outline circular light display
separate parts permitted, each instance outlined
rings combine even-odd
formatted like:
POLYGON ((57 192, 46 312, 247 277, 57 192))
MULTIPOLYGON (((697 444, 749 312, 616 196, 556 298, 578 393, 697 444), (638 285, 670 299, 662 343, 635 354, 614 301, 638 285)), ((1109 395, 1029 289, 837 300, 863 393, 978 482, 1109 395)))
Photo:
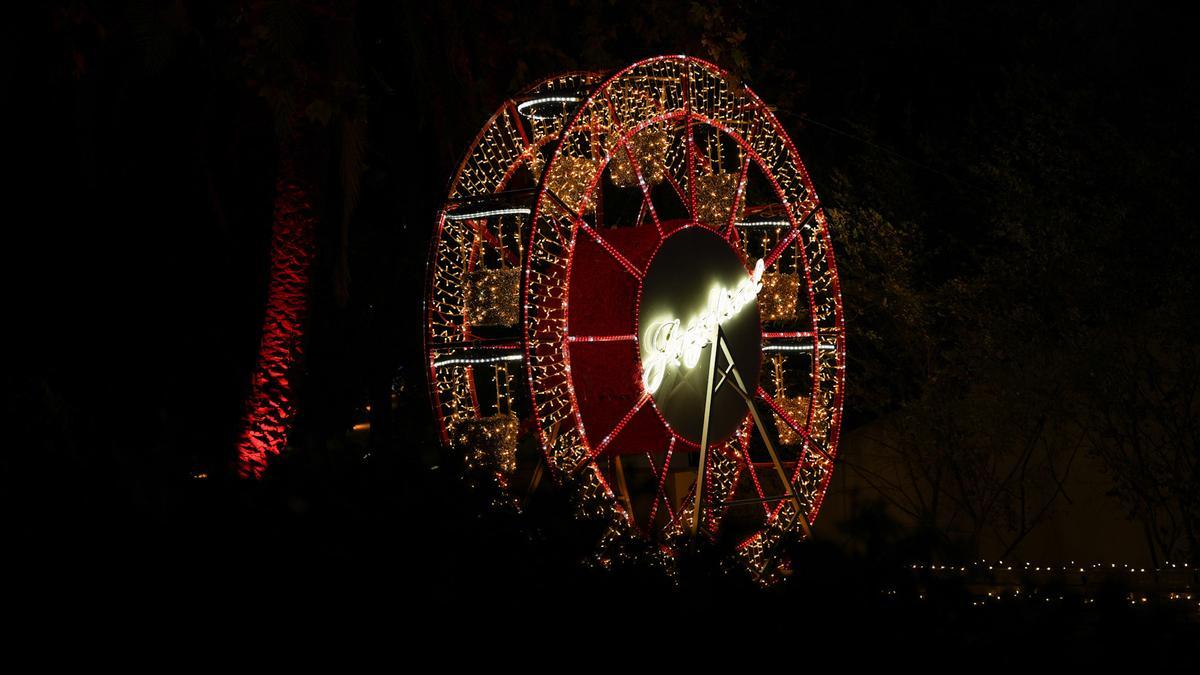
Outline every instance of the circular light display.
POLYGON ((520 509, 551 483, 574 495, 578 516, 607 524, 596 554, 605 564, 629 557, 650 557, 670 568, 677 549, 696 539, 721 547, 756 580, 768 584, 786 568, 782 544, 808 536, 833 471, 844 391, 844 331, 836 271, 824 214, 799 156, 777 119, 749 89, 714 65, 681 55, 648 59, 614 73, 570 73, 548 79, 505 102, 480 133, 457 172, 438 220, 429 267, 426 338, 430 385, 442 439, 473 476, 486 478, 505 502, 520 509))

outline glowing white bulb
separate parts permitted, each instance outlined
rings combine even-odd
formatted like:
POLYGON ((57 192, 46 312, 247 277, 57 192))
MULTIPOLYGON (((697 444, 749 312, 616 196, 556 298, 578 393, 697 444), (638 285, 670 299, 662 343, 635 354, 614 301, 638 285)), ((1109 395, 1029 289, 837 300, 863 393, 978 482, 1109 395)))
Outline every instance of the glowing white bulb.
POLYGON ((452 358, 440 360, 433 363, 434 367, 442 367, 452 365, 470 365, 489 364, 510 361, 522 361, 524 357, 520 354, 503 355, 473 358, 452 358))
POLYGON ((532 108, 548 103, 576 103, 580 101, 580 98, 573 96, 548 96, 525 101, 517 105, 518 112, 536 120, 543 120, 552 119, 554 116, 537 115, 532 108))
POLYGON ((446 219, 455 221, 473 219, 477 219, 500 215, 527 215, 531 213, 530 208, 501 208, 475 212, 453 212, 445 214, 446 219))

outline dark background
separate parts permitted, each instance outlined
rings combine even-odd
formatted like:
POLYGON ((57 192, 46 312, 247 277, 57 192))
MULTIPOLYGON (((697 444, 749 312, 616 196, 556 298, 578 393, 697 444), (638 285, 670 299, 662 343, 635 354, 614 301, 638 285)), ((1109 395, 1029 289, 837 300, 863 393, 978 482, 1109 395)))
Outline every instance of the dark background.
MULTIPOLYGON (((433 214, 457 160, 498 102, 544 75, 571 69, 613 69, 658 53, 706 57, 746 79, 792 133, 832 217, 850 336, 846 433, 886 419, 920 431, 928 468, 980 456, 964 473, 988 466, 988 439, 1021 439, 1021 427, 1075 429, 1112 482, 1112 495, 1141 529, 1154 560, 1197 560, 1195 266, 1197 70, 1192 23, 1156 3, 874 3, 648 2, 395 3, 55 2, 21 11, 3 27, 7 173, 5 279, 9 299, 8 436, 0 463, 9 558, 28 569, 19 584, 58 607, 148 599, 157 616, 199 616, 197 605, 232 615, 246 605, 328 624, 333 616, 403 615, 427 636, 593 645, 599 633, 680 645, 698 624, 753 642, 829 634, 929 652, 955 645, 1005 652, 1012 645, 1051 647, 1090 662, 1133 642, 1162 657, 1194 642, 1193 621, 1169 613, 1129 614, 1115 589, 1110 612, 1018 606, 979 618, 953 586, 933 602, 880 600, 882 588, 916 588, 905 562, 977 556, 979 542, 942 526, 937 508, 906 526, 870 510, 856 524, 857 549, 819 542, 797 553, 799 579, 770 593, 689 564, 679 587, 636 569, 603 574, 577 565, 588 536, 549 505, 534 527, 489 510, 439 456, 421 370, 420 296, 433 214), (259 338, 277 157, 288 142, 299 144, 319 215, 308 333, 290 449, 259 483, 233 479, 234 441, 259 338), (1174 439, 1165 460, 1134 453, 1119 433, 1142 421, 1174 439), (349 434, 374 401, 371 435, 349 434)), ((1020 532, 1005 510, 988 527, 1020 532)))

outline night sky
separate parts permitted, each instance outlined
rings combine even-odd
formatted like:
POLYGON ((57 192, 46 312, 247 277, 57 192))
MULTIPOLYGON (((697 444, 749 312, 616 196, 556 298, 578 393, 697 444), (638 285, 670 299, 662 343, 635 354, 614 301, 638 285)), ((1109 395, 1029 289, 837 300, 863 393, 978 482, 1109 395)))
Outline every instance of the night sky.
MULTIPOLYGON (((1091 664, 1131 641, 1167 664, 1196 650, 1197 602, 1134 611, 1128 593, 1195 592, 1198 577, 1122 577, 1095 594, 1097 604, 1011 602, 973 614, 969 583, 917 575, 912 564, 966 564, 1000 557, 1023 564, 1200 565, 1200 349, 1197 344, 1196 128, 1200 113, 1193 25, 1159 3, 802 3, 645 1, 489 3, 51 2, 4 22, 7 149, 5 275, 11 344, 5 391, 9 433, 0 462, 8 557, 21 565, 41 610, 146 598, 152 616, 200 617, 192 602, 232 615, 243 605, 316 617, 411 612, 432 639, 479 632, 517 646, 557 640, 596 647, 598 632, 689 647, 696 626, 723 626, 733 641, 830 634, 925 652, 963 646, 993 654, 1015 644, 1052 649, 1091 664), (842 453, 813 542, 798 547, 794 579, 765 593, 720 572, 698 552, 677 585, 648 570, 597 571, 577 564, 592 535, 551 498, 526 520, 497 512, 459 476, 438 444, 422 366, 421 298, 434 215, 460 157, 499 102, 542 77, 569 70, 612 70, 656 54, 692 54, 725 67, 771 105, 799 149, 828 213, 846 310, 848 368, 842 453), (257 481, 237 478, 236 446, 262 332, 276 185, 285 158, 306 178, 314 222, 302 358, 292 377, 296 408, 286 449, 257 481)), ((1056 581, 1024 582, 1056 596, 1056 581)))

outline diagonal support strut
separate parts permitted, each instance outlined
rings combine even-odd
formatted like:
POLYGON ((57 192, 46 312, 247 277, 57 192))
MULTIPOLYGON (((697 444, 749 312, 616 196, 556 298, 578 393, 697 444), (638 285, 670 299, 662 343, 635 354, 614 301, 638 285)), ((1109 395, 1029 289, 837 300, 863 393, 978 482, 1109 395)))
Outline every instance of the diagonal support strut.
POLYGON ((806 537, 812 538, 811 528, 798 495, 780 460, 752 397, 748 392, 725 340, 723 329, 718 324, 710 353, 699 461, 691 527, 693 537, 698 533, 703 512, 703 497, 706 478, 709 427, 713 396, 720 387, 728 381, 728 376, 732 373, 733 381, 728 384, 740 395, 750 412, 756 427, 766 447, 775 470, 785 490, 784 498, 792 502, 797 514, 797 519, 806 537), (722 372, 720 381, 714 386, 717 367, 717 355, 718 347, 728 365, 722 372))

